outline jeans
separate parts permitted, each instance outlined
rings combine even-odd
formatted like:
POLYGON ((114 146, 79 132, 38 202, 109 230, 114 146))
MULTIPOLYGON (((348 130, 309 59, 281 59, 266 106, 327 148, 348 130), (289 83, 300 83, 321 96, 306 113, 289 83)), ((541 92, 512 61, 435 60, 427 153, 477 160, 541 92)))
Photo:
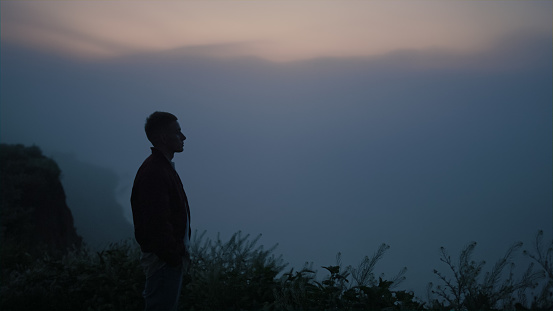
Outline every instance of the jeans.
POLYGON ((148 311, 152 310, 165 311, 169 310, 173 311, 177 310, 178 303, 181 290, 183 271, 183 266, 172 267, 168 265, 165 265, 159 269, 146 279, 145 288, 143 294, 145 301, 145 310, 148 311))

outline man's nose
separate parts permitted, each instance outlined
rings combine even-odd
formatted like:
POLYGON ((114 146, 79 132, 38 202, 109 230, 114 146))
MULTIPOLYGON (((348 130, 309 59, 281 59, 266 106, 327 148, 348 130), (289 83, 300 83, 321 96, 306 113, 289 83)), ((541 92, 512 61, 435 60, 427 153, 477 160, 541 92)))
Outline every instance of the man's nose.
POLYGON ((186 136, 183 134, 181 134, 181 137, 183 141, 186 140, 186 136))

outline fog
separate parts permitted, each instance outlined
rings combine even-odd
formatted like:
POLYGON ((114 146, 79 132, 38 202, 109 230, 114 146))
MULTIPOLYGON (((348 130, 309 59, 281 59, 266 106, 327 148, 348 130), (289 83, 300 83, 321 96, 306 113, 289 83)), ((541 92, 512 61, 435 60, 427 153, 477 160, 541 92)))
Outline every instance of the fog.
MULTIPOLYGON (((193 230, 226 237, 239 230, 253 235, 264 234, 260 242, 268 247, 279 244, 275 252, 297 269, 310 261, 322 273, 320 266, 335 264, 336 253, 341 252, 344 265, 359 263, 365 255, 372 255, 382 242, 392 246, 375 270, 390 277, 405 266, 409 269, 402 287, 423 296, 426 282, 437 281, 431 270, 445 268, 439 260, 439 246, 446 246, 454 256, 469 241, 477 241, 476 257, 488 261, 488 269, 514 242, 522 240, 528 249, 538 229, 544 229, 547 238, 552 238, 552 33, 524 32, 493 42, 487 51, 469 54, 437 49, 396 51, 379 56, 359 58, 324 58, 284 63, 275 63, 251 57, 221 59, 205 57, 197 49, 183 48, 162 53, 138 54, 106 60, 81 60, 35 51, 12 44, 1 45, 1 143, 35 144, 60 164, 69 207, 73 213, 78 231, 90 245, 98 246, 132 235, 129 197, 135 172, 150 151, 143 129, 145 118, 155 110, 175 113, 187 138, 184 151, 174 159, 190 202, 193 230)), ((205 45, 202 51, 222 47, 205 45)), ((517 260, 525 261, 521 253, 517 260)))

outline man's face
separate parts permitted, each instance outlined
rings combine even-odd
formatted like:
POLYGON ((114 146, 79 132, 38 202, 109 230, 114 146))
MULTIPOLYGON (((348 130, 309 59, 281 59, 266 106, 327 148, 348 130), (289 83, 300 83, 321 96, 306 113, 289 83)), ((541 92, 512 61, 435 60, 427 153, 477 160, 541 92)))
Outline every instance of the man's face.
POLYGON ((164 142, 166 146, 170 151, 177 152, 183 152, 184 142, 186 138, 181 131, 181 127, 177 121, 173 121, 168 127, 166 133, 162 136, 164 136, 164 142))

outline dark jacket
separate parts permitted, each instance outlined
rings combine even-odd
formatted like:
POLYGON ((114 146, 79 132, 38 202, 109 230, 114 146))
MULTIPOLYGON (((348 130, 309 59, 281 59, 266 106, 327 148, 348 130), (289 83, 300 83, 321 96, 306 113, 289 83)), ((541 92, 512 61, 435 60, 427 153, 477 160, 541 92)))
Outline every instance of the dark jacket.
MULTIPOLYGON (((158 149, 152 148, 152 154, 143 162, 136 175, 132 189, 131 202, 135 232, 135 237, 143 252, 155 253, 162 260, 172 266, 176 266, 182 262, 183 256, 189 256, 185 248, 184 242, 186 225, 190 215, 187 199, 181 180, 168 159, 158 149)), ((188 237, 191 232, 190 227, 188 237)))

